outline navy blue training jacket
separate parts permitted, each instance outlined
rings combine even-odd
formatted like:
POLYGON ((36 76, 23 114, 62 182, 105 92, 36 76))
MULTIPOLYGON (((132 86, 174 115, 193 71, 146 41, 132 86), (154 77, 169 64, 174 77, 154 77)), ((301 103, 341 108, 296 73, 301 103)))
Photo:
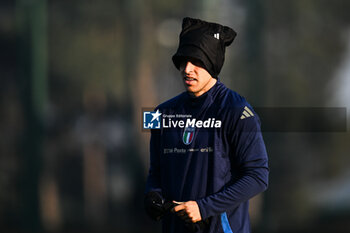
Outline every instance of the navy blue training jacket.
MULTIPOLYGON (((184 201, 195 200, 198 204, 202 219, 208 219, 209 224, 197 232, 202 233, 250 233, 250 225, 248 211, 248 200, 252 197, 266 189, 268 184, 268 159, 260 128, 260 121, 257 115, 245 99, 235 92, 229 89, 222 82, 218 81, 211 89, 199 97, 193 97, 185 92, 165 102, 157 107, 168 126, 169 120, 174 121, 191 119, 202 120, 221 121, 221 126, 217 128, 204 128, 200 123, 188 137, 185 127, 155 129, 151 131, 150 152, 150 167, 146 185, 146 193, 152 191, 159 191, 166 200, 184 201)), ((168 214, 163 219, 162 227, 164 233, 182 233, 189 232, 180 218, 173 214, 168 214)))

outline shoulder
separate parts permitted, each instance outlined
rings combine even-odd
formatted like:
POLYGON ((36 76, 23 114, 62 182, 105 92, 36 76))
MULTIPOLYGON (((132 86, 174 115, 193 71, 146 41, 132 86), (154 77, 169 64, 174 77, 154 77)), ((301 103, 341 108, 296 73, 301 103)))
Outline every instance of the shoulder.
POLYGON ((250 108, 252 109, 251 105, 248 102, 244 97, 235 91, 228 88, 224 85, 222 84, 221 90, 217 97, 216 102, 220 105, 220 109, 221 108, 236 112, 237 111, 239 112, 246 107, 250 108))
POLYGON ((260 125, 260 121, 259 117, 252 107, 246 99, 246 98, 241 95, 235 91, 228 88, 224 86, 217 97, 215 102, 220 105, 220 112, 224 117, 224 118, 228 120, 228 127, 235 128, 239 125, 246 127, 251 127, 255 128, 260 125))

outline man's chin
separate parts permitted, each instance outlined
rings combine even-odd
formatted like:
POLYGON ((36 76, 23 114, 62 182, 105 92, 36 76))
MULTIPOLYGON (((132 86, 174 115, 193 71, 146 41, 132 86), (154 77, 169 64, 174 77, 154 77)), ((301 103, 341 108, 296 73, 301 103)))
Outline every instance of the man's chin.
POLYGON ((195 88, 191 87, 186 87, 186 91, 190 93, 191 94, 195 93, 196 92, 195 88))
POLYGON ((188 94, 194 97, 197 97, 198 93, 198 92, 192 89, 191 90, 187 89, 188 94))

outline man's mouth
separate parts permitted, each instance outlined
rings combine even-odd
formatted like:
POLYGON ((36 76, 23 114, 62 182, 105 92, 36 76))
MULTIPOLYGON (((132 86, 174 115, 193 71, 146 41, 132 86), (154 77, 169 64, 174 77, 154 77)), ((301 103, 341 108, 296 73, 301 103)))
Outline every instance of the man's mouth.
POLYGON ((193 84, 196 80, 196 79, 191 77, 185 76, 184 79, 186 84, 189 85, 193 84))
POLYGON ((188 76, 184 76, 184 79, 187 81, 195 81, 196 79, 188 76))

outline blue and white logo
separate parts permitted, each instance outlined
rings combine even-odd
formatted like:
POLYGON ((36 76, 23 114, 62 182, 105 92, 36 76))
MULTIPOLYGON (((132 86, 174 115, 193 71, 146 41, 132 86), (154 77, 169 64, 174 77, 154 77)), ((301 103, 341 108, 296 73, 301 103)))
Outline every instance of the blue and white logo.
POLYGON ((156 112, 151 112, 147 111, 143 112, 143 128, 146 129, 160 129, 161 127, 161 114, 158 109, 156 112))

